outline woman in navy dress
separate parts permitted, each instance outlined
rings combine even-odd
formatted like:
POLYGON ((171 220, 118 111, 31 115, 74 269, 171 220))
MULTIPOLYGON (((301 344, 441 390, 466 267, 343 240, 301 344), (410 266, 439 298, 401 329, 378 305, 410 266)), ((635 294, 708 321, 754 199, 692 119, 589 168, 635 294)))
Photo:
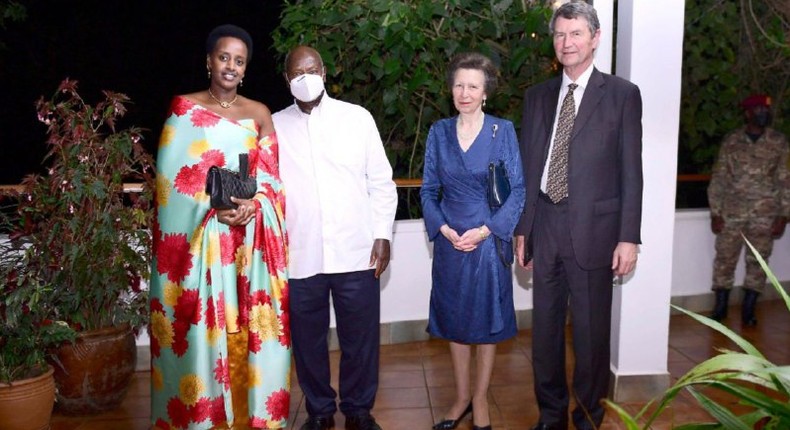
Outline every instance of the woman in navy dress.
POLYGON ((427 139, 421 200, 428 238, 434 243, 430 311, 427 331, 433 336, 449 340, 456 387, 456 399, 443 420, 432 427, 437 430, 454 429, 465 415, 473 411, 474 429, 490 429, 487 394, 493 366, 497 343, 513 337, 517 332, 513 299, 512 272, 509 264, 512 260, 511 238, 525 201, 525 190, 517 139, 512 122, 482 113, 486 98, 495 90, 498 72, 489 58, 477 53, 463 53, 452 59, 448 72, 448 79, 458 116, 441 120, 432 125, 427 139), (512 191, 502 207, 497 210, 490 209, 487 198, 488 165, 504 163, 512 191), (476 376, 473 391, 470 377, 472 345, 476 345, 476 376), (503 259, 495 244, 495 238, 501 240, 503 259))

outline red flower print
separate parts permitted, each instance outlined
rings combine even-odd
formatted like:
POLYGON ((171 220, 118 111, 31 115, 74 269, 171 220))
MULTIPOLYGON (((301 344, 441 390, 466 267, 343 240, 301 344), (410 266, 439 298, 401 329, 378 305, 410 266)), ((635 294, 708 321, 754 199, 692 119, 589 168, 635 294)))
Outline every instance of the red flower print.
POLYGON ((191 409, 191 417, 193 422, 199 423, 204 421, 210 417, 210 411, 211 403, 209 397, 201 397, 191 409))
POLYGON ((184 321, 193 324, 197 324, 201 319, 201 314, 202 308, 198 290, 187 289, 183 291, 183 293, 179 296, 176 304, 174 307, 174 316, 177 321, 184 321))
POLYGON ((212 329, 216 328, 217 324, 216 316, 216 312, 213 298, 209 297, 207 300, 207 306, 205 318, 207 328, 212 329))
POLYGON ((206 165, 202 163, 198 163, 190 166, 186 166, 181 167, 175 178, 174 186, 177 191, 183 194, 193 196, 198 193, 205 190, 206 175, 210 165, 206 165))
POLYGON ((214 149, 204 152, 201 156, 201 160, 200 164, 206 167, 206 172, 210 166, 215 166, 224 167, 226 164, 225 157, 224 153, 219 150, 214 149))
POLYGON ((170 107, 170 111, 178 116, 181 116, 188 112, 188 111, 194 104, 190 101, 184 97, 177 97, 173 99, 170 107))
POLYGON ((282 389, 272 393, 268 398, 266 402, 266 408, 273 421, 279 421, 287 418, 289 414, 290 399, 290 395, 288 391, 282 389))
POLYGON ((251 428, 260 429, 266 429, 270 428, 269 424, 267 420, 259 417, 253 416, 252 416, 249 423, 251 428))
POLYGON ((281 237, 276 234, 272 228, 268 227, 264 227, 264 233, 265 249, 263 253, 263 259, 267 264, 269 273, 275 274, 286 269, 286 257, 285 248, 282 242, 281 237))
POLYGON ((164 308, 159 299, 160 298, 152 298, 150 302, 150 308, 151 312, 160 312, 164 313, 164 308))
POLYGON ((154 428, 157 430, 170 430, 171 428, 169 424, 160 418, 155 423, 154 428))
POLYGON ((186 234, 166 234, 157 247, 156 258, 157 256, 157 271, 161 274, 167 273, 170 281, 178 283, 181 282, 192 268, 192 256, 189 252, 189 245, 186 234))
POLYGON ((153 245, 154 247, 153 251, 156 252, 156 248, 158 245, 158 243, 161 239, 162 233, 158 219, 158 206, 155 210, 156 214, 153 219, 152 232, 153 245))
POLYGON ((157 338, 153 336, 152 335, 150 331, 150 327, 149 327, 150 349, 151 356, 156 358, 160 357, 161 353, 161 347, 157 338))
POLYGON ((218 123, 221 119, 218 115, 206 109, 196 109, 193 113, 190 119, 192 123, 195 127, 204 128, 212 127, 218 123))
POLYGON ((168 402, 167 407, 168 415, 173 426, 177 428, 187 428, 190 422, 189 409, 178 397, 173 397, 168 402))
POLYGON ((174 353, 179 357, 183 356, 187 351, 189 344, 186 338, 186 335, 189 329, 189 325, 188 322, 178 320, 173 322, 174 337, 173 338, 172 349, 174 353))
POLYGON ((253 293, 252 297, 252 301, 251 305, 260 305, 271 304, 271 296, 265 291, 261 290, 253 293))
POLYGON ((249 294, 250 290, 250 286, 249 279, 243 275, 237 275, 237 301, 239 313, 239 319, 238 323, 245 326, 249 323, 250 300, 249 294))
POLYGON ((222 396, 218 396, 211 401, 210 410, 210 417, 213 425, 218 425, 227 421, 227 416, 225 412, 225 407, 224 400, 222 396))
POLYGON ((229 363, 227 359, 220 358, 216 360, 214 371, 214 378, 219 384, 224 385, 225 389, 229 390, 230 386, 229 363))
POLYGON ((221 262, 222 266, 231 264, 235 262, 235 256, 237 247, 238 247, 234 240, 233 235, 229 233, 220 233, 220 250, 221 262))
POLYGON ((211 269, 209 267, 206 272, 206 284, 210 286, 212 283, 211 269))
POLYGON ((258 333, 250 332, 248 335, 248 345, 249 351, 255 353, 260 352, 262 343, 262 341, 258 333))
POLYGON ((220 329, 224 329, 226 326, 225 303, 224 300, 224 293, 220 292, 219 297, 217 301, 217 324, 220 329))

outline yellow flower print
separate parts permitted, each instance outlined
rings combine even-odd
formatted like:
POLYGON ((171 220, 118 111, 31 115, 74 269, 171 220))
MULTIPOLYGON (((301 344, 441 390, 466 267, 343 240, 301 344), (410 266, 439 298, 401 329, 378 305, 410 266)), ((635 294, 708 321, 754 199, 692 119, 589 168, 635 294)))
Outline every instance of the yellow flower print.
POLYGON ((163 206, 167 205, 172 188, 171 182, 169 180, 164 174, 160 173, 156 175, 156 200, 159 205, 163 206))
POLYGON ((261 386, 263 382, 263 372, 259 367, 252 363, 248 363, 248 388, 251 388, 261 386))
POLYGON ((217 342, 220 337, 223 330, 217 327, 213 328, 211 328, 207 329, 207 340, 209 344, 209 346, 213 347, 217 345, 217 342))
POLYGON ((228 303, 226 302, 225 306, 225 310, 226 330, 230 333, 234 333, 239 331, 239 328, 237 324, 238 320, 239 313, 238 308, 235 304, 228 303))
POLYGON ((164 385, 163 376, 161 370, 158 366, 152 366, 151 374, 151 378, 152 386, 156 391, 161 391, 164 385))
POLYGON ((273 339, 277 339, 282 332, 283 328, 279 319, 278 319, 275 311, 270 304, 254 305, 250 312, 249 328, 251 332, 257 333, 262 342, 273 339))
POLYGON ((159 343, 160 347, 169 347, 173 344, 174 331, 170 322, 164 314, 160 312, 152 312, 150 317, 151 319, 151 329, 153 337, 156 338, 159 343))
POLYGON ((175 135, 176 131, 175 127, 171 125, 165 125, 160 136, 159 147, 163 147, 169 145, 172 141, 175 135))
POLYGON ((206 264, 210 266, 214 264, 219 261, 221 254, 221 250, 219 234, 217 230, 212 231, 214 232, 209 233, 208 244, 206 259, 206 264))
POLYGON ((278 302, 282 300, 283 291, 286 287, 286 281, 285 277, 280 277, 270 276, 271 290, 271 294, 278 302))
POLYGON ((205 385, 200 377, 194 374, 190 374, 181 378, 179 385, 179 395, 184 404, 191 406, 195 405, 205 390, 205 385))
POLYGON ((245 141, 245 147, 249 150, 255 149, 257 145, 257 138, 254 136, 248 136, 245 141))
POLYGON ((246 273, 246 269, 249 262, 252 261, 252 246, 241 246, 236 249, 235 260, 236 269, 238 274, 242 274, 246 273))
POLYGON ((189 147, 187 153, 192 157, 196 158, 200 158, 203 153, 209 149, 209 142, 205 139, 200 139, 192 142, 189 147))
POLYGON ((177 304, 178 299, 183 292, 183 288, 178 284, 166 280, 163 291, 163 300, 164 304, 173 307, 177 304))

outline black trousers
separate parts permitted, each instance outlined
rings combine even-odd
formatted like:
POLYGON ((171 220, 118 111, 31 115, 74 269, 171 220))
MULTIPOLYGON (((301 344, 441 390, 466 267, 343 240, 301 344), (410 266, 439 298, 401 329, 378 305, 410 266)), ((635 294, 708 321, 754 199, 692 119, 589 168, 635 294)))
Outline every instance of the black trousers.
POLYGON ((378 384, 380 329, 380 282, 374 275, 374 270, 333 274, 319 274, 308 278, 289 280, 290 298, 290 322, 294 360, 300 387, 305 395, 307 412, 311 416, 325 417, 332 416, 336 410, 335 398, 337 394, 330 384, 330 366, 327 340, 330 320, 330 294, 334 305, 341 356, 339 373, 340 409, 347 417, 369 413, 374 404, 378 384))
POLYGON ((567 426, 569 396, 565 360, 565 327, 567 312, 570 308, 575 361, 573 375, 573 393, 577 406, 571 415, 576 429, 592 429, 600 426, 605 412, 599 401, 608 394, 610 367, 610 331, 613 273, 610 267, 586 271, 577 264, 571 240, 567 201, 555 205, 545 199, 538 199, 535 223, 533 229, 534 240, 533 343, 533 364, 536 396, 540 411, 540 422, 563 428, 567 426))

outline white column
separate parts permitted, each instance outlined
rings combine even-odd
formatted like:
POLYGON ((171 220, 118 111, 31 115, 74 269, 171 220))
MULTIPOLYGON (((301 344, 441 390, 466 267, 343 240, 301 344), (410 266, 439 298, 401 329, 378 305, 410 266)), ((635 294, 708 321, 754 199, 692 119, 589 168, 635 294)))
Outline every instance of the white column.
MULTIPOLYGON (((649 1, 639 0, 619 0, 617 17, 618 27, 615 69, 613 73, 639 85, 643 102, 643 166, 644 176, 642 238, 637 268, 634 274, 614 291, 612 329, 612 394, 615 401, 649 399, 663 391, 669 384, 667 365, 675 202, 677 155, 681 81, 682 49, 684 21, 684 0, 649 1)), ((605 2, 596 0, 596 7, 605 2)))

